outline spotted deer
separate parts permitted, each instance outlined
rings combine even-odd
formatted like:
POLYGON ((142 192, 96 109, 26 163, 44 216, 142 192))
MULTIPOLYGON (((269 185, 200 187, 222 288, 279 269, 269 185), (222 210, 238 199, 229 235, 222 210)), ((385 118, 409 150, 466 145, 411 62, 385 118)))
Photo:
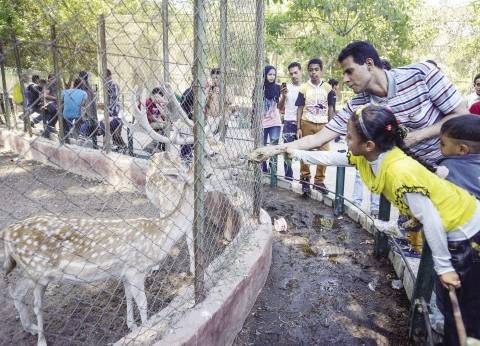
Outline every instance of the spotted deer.
POLYGON ((124 285, 127 307, 127 325, 131 329, 136 327, 133 315, 133 300, 136 304, 143 324, 147 319, 147 303, 144 286, 145 277, 152 267, 159 263, 182 237, 186 236, 190 263, 190 272, 194 273, 193 237, 192 233, 193 213, 193 170, 186 171, 167 153, 155 154, 147 171, 146 194, 160 210, 160 217, 153 219, 142 218, 126 219, 70 219, 50 215, 33 217, 9 226, 2 233, 5 256, 4 268, 7 275, 16 267, 21 271, 21 277, 11 293, 25 331, 38 335, 38 345, 46 345, 42 309, 44 293, 50 282, 70 282, 87 283, 114 278, 121 280, 124 285), (29 289, 33 289, 34 299, 34 310, 37 320, 37 325, 31 321, 24 299, 29 289))

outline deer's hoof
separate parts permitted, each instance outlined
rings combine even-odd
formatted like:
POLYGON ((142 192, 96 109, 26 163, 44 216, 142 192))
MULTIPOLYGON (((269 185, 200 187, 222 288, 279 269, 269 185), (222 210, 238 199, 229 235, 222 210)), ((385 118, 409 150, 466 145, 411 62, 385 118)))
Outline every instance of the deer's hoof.
POLYGON ((131 332, 132 331, 133 331, 137 329, 138 327, 136 323, 134 322, 127 322, 127 325, 131 332))
POLYGON ((32 323, 33 324, 29 324, 31 325, 25 327, 25 331, 28 333, 32 334, 33 335, 37 335, 38 333, 38 329, 37 325, 32 323))

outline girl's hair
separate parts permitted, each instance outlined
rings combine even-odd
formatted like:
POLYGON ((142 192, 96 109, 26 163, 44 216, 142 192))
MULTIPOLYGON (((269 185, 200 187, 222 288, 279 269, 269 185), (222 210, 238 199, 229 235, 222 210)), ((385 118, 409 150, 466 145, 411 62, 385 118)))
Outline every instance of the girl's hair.
POLYGON ((441 134, 453 139, 476 142, 480 142, 480 117, 477 115, 469 114, 465 114, 448 120, 442 125, 441 130, 441 134))
POLYGON ((396 146, 403 150, 406 154, 419 162, 431 171, 435 171, 433 166, 420 159, 405 145, 404 140, 408 132, 404 126, 399 125, 392 111, 388 108, 370 105, 366 107, 358 109, 351 118, 351 120, 358 134, 363 141, 372 140, 380 152, 385 152, 396 146))

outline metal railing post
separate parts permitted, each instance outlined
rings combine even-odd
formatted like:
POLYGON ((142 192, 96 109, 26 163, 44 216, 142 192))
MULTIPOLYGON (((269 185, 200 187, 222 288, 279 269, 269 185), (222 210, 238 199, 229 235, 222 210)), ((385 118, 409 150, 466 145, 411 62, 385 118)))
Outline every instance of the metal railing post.
POLYGON ((9 94, 7 89, 5 71, 5 56, 3 50, 3 44, 0 40, 0 66, 2 82, 3 93, 4 113, 6 125, 9 130, 11 128, 10 117, 10 107, 9 94))
MULTIPOLYGON (((163 64, 163 82, 169 84, 171 79, 170 76, 170 70, 169 47, 169 12, 168 8, 169 2, 168 0, 162 0, 162 36, 162 42, 163 64)), ((167 136, 170 136, 172 126, 171 119, 166 119, 165 132, 167 136)), ((168 151, 171 144, 166 143, 164 148, 168 151)))
POLYGON ((112 136, 110 130, 110 123, 108 105, 107 77, 107 59, 106 44, 105 21, 105 16, 100 14, 99 19, 99 42, 100 46, 99 48, 101 59, 101 73, 103 89, 104 113, 104 139, 103 148, 107 154, 111 151, 111 144, 112 136))
POLYGON ((62 90, 61 92, 62 86, 62 82, 59 69, 58 58, 58 52, 56 42, 56 30, 55 25, 52 24, 50 27, 51 31, 51 43, 53 66, 55 78, 56 88, 57 109, 56 116, 58 121, 59 127, 59 139, 60 143, 63 143, 65 138, 63 116, 63 110, 62 90))
POLYGON ((430 302, 434 284, 434 278, 435 276, 433 259, 431 250, 427 242, 424 241, 421 258, 418 270, 412 297, 411 304, 409 326, 409 339, 411 339, 425 333, 427 327, 422 313, 418 309, 419 303, 423 299, 426 303, 430 302))
POLYGON ((227 0, 220 0, 220 67, 220 85, 219 106, 219 110, 221 118, 220 125, 220 140, 224 143, 226 135, 228 118, 225 113, 226 113, 226 77, 227 41, 227 34, 228 30, 227 23, 227 0))
POLYGON ((335 216, 339 216, 343 214, 345 210, 344 201, 343 194, 344 196, 345 176, 345 167, 337 167, 336 170, 336 182, 335 193, 334 210, 334 214, 335 216))
MULTIPOLYGON (((381 231, 375 230, 374 239, 374 256, 379 257, 387 257, 389 252, 390 248, 387 235, 381 231)), ((389 201, 382 195, 380 197, 379 216, 379 220, 384 221, 390 221, 390 212, 391 206, 389 201)))
POLYGON ((32 131, 30 119, 30 112, 25 95, 26 95, 25 91, 25 87, 23 83, 20 55, 18 44, 15 33, 12 33, 12 43, 13 45, 16 64, 16 68, 23 97, 23 111, 24 131, 28 133, 31 138, 32 136, 32 131))
MULTIPOLYGON (((262 126, 263 104, 263 76, 264 54, 264 0, 256 0, 256 17, 255 21, 256 29, 256 43, 255 70, 255 75, 254 108, 253 120, 251 125, 254 138, 254 147, 258 148, 262 146, 262 126)), ((262 175, 260 165, 256 164, 254 167, 254 192, 253 211, 254 217, 258 218, 259 217, 262 200, 262 188, 261 183, 262 175)))
POLYGON ((390 215, 391 205, 389 201, 382 195, 380 195, 379 212, 379 219, 383 221, 389 221, 390 219, 390 215))

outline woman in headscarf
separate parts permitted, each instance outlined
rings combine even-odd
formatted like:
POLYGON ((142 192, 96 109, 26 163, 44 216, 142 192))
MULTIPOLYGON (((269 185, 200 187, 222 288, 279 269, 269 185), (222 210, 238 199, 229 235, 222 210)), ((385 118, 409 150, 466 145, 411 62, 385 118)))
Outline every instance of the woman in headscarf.
MULTIPOLYGON (((280 137, 282 123, 279 109, 284 108, 285 99, 285 95, 280 93, 281 89, 280 86, 276 82, 276 76, 277 72, 274 66, 268 65, 264 67, 264 102, 262 126, 263 128, 263 143, 265 146, 268 142, 272 145, 277 145, 280 137)), ((270 167, 274 173, 276 173, 277 163, 277 159, 275 156, 270 163, 270 167)), ((267 165, 264 161, 262 165, 263 172, 268 172, 267 165)))

